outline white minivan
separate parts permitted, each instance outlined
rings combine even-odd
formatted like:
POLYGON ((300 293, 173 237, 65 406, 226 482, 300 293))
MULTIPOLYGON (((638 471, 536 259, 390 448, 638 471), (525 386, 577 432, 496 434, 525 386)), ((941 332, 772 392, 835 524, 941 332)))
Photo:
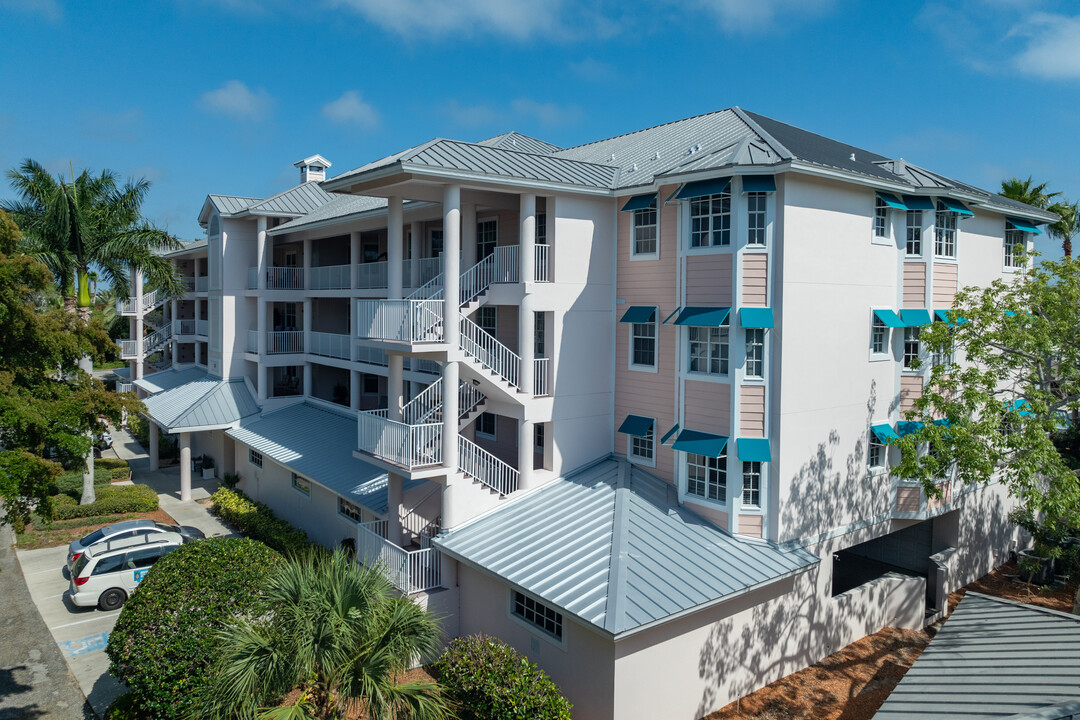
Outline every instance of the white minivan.
POLYGON ((90 547, 77 559, 71 570, 70 597, 74 604, 81 607, 97 606, 104 610, 114 610, 120 607, 158 559, 184 543, 184 538, 179 533, 161 532, 101 543, 90 547))

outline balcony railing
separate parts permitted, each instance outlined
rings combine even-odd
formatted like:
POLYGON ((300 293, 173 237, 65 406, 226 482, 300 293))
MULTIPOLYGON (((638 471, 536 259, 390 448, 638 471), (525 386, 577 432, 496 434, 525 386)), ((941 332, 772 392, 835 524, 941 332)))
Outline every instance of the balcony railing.
POLYGON ((550 245, 544 244, 535 244, 535 282, 551 282, 550 255, 550 245))
POLYGON ((249 267, 247 271, 247 289, 252 290, 257 289, 258 285, 258 267, 249 267))
POLYGON ((316 290, 350 289, 352 281, 351 276, 352 269, 351 265, 338 265, 332 266, 310 267, 309 272, 309 289, 316 290))
POLYGON ((518 489, 520 473, 514 468, 464 437, 458 436, 458 463, 460 471, 474 478, 503 495, 509 495, 518 489))
POLYGON ((258 353, 258 330, 248 330, 248 340, 247 351, 251 353, 258 353))
POLYGON ((267 354, 300 353, 304 351, 304 335, 303 331, 267 331, 267 354))
POLYGON ((195 279, 195 290, 200 293, 208 291, 209 285, 209 276, 197 276, 195 279))
POLYGON ((328 357, 349 360, 351 355, 352 336, 345 334, 341 334, 321 332, 310 332, 308 353, 328 357))
POLYGON ((357 560, 368 567, 381 567, 388 578, 405 595, 441 587, 441 558, 437 549, 429 547, 418 550, 407 551, 385 538, 387 520, 359 524, 357 536, 357 560))
POLYGON ((195 334, 204 337, 208 337, 209 333, 209 325, 208 320, 197 319, 195 322, 195 334))
POLYGON ((165 295, 157 289, 141 295, 141 309, 139 298, 131 297, 124 299, 118 299, 116 302, 116 310, 119 315, 136 315, 140 309, 144 312, 151 309, 165 300, 165 295))
POLYGON ((405 357, 403 365, 403 370, 426 374, 441 375, 442 369, 439 363, 434 361, 423 359, 405 357))
POLYGON ((181 283, 185 289, 186 292, 190 293, 195 291, 195 277, 191 276, 186 276, 181 278, 181 283))
POLYGON ((135 392, 135 387, 133 383, 117 382, 116 385, 116 393, 135 392))
POLYGON ((304 289, 304 279, 303 274, 305 270, 301 267, 271 267, 267 268, 267 289, 299 290, 304 289))
POLYGON ((550 381, 549 376, 550 362, 550 358, 534 358, 534 396, 547 396, 551 394, 550 389, 550 381))
POLYGON ((380 348, 376 348, 361 345, 357 347, 356 356, 356 361, 373 365, 386 367, 388 364, 388 357, 386 351, 380 348))
POLYGON ((490 370, 514 387, 519 387, 521 359, 507 347, 466 317, 461 316, 459 342, 462 350, 486 368, 490 370))
POLYGON ((194 335, 196 332, 196 323, 195 319, 178 319, 173 321, 173 331, 175 335, 194 335))
POLYGON ((384 418, 368 412, 358 412, 358 449, 373 456, 412 470, 441 465, 441 423, 431 423, 415 425, 409 425, 384 418))
POLYGON ((387 340, 414 343, 441 342, 444 338, 442 317, 443 311, 442 302, 437 300, 357 300, 357 334, 358 338, 387 340))
POLYGON ((441 258, 420 258, 415 260, 409 259, 403 261, 402 265, 403 287, 412 287, 411 277, 412 273, 412 267, 414 263, 419 265, 419 283, 417 287, 424 285, 439 275, 442 267, 441 258))
POLYGON ((384 289, 388 287, 387 268, 388 266, 386 261, 362 263, 357 266, 357 289, 384 289))

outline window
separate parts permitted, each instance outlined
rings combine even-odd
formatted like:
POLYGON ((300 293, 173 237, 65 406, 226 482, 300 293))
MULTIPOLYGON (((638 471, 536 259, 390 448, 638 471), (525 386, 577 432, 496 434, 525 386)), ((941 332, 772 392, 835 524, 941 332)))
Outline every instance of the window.
POLYGON ((477 259, 481 260, 487 257, 493 253, 497 244, 498 234, 498 227, 497 220, 493 218, 479 221, 477 225, 477 259))
POLYGON ((938 201, 935 222, 935 256, 946 258, 956 258, 956 252, 957 213, 947 209, 943 203, 938 201))
POLYGON ((561 614, 552 608, 522 593, 513 591, 513 614, 533 626, 559 640, 563 638, 563 619, 561 614))
POLYGON ((310 481, 307 479, 292 472, 291 477, 291 483, 293 488, 305 495, 310 496, 310 481))
POLYGON ((880 440, 875 433, 871 430, 868 435, 868 465, 871 470, 879 470, 886 467, 887 459, 887 448, 880 440))
POLYGON ((431 257, 436 258, 440 257, 443 252, 444 242, 444 234, 442 229, 433 229, 429 232, 431 251, 431 257))
POLYGON ((633 458, 646 461, 651 463, 654 459, 654 439, 655 419, 645 436, 629 436, 630 448, 630 456, 633 458))
POLYGON ((691 234, 691 247, 730 246, 730 220, 731 196, 729 192, 724 192, 719 194, 690 200, 691 234))
POLYGON ((126 566, 131 569, 136 569, 149 567, 153 565, 155 561, 161 557, 163 553, 163 548, 159 546, 131 551, 126 555, 126 566))
POLYGON ((647 323, 631 323, 632 364, 638 366, 656 367, 656 325, 654 321, 647 323))
POLYGON ((538 212, 536 215, 535 226, 535 242, 538 244, 547 244, 546 213, 542 212, 538 212))
POLYGON ((950 328, 950 336, 947 346, 935 348, 932 357, 932 365, 936 367, 938 366, 951 367, 954 363, 954 354, 955 346, 950 328))
POLYGON ((742 504, 745 507, 756 508, 761 508, 761 462, 757 461, 745 461, 743 464, 743 481, 742 504))
POLYGON ((536 358, 541 358, 545 357, 545 313, 537 310, 534 314, 534 353, 536 358))
POLYGON ((494 440, 497 438, 497 415, 485 412, 480 415, 476 423, 476 434, 494 440))
POLYGON ((872 314, 871 347, 871 352, 875 354, 884 354, 888 352, 888 339, 889 329, 881 319, 876 314, 872 314))
POLYGON ((297 304, 290 302, 284 304, 284 326, 282 329, 286 331, 296 331, 297 327, 297 304))
POLYGON ((908 210, 906 213, 906 254, 909 256, 922 256, 921 242, 922 238, 922 211, 918 210, 908 210))
POLYGON ((476 318, 478 326, 487 333, 493 337, 495 337, 497 329, 497 308, 494 306, 483 306, 477 310, 476 318))
POLYGON ((726 462, 727 458, 726 449, 717 459, 696 454, 687 454, 687 494, 720 502, 726 502, 726 462))
POLYGON ((1024 232, 1016 229, 1006 229, 1004 241, 1004 267, 1011 269, 1016 269, 1021 267, 1019 258, 1020 252, 1018 251, 1025 249, 1025 244, 1024 232))
POLYGON ((338 513, 347 518, 358 523, 362 521, 361 508, 357 505, 346 500, 344 498, 338 497, 338 513))
POLYGON ((263 458, 262 454, 254 450, 249 450, 249 463, 257 467, 262 468, 263 466, 263 458))
POLYGON ((887 215, 888 207, 884 201, 879 197, 875 196, 875 201, 873 225, 874 237, 887 237, 887 215))
POLYGON ((763 378, 764 341, 764 329, 757 328, 745 329, 746 349, 746 358, 745 375, 750 378, 763 378))
POLYGON ((648 207, 639 209, 633 211, 633 255, 652 255, 657 253, 657 214, 656 199, 648 207))
POLYGON ((541 454, 544 452, 545 435, 544 424, 540 423, 534 424, 534 452, 541 454))
POLYGON ((747 193, 748 226, 747 245, 765 246, 766 216, 766 207, 767 193, 760 192, 747 193))
POLYGON ((904 345, 903 368, 906 370, 914 370, 918 369, 919 359, 920 355, 919 328, 907 327, 904 334, 904 345))
POLYGON ((692 327, 688 328, 689 346, 689 372, 723 375, 728 374, 729 352, 729 325, 727 319, 722 326, 713 328, 699 327, 692 327))
POLYGON ((100 559, 90 574, 95 576, 119 571, 124 569, 125 561, 125 555, 121 553, 116 555, 100 559))

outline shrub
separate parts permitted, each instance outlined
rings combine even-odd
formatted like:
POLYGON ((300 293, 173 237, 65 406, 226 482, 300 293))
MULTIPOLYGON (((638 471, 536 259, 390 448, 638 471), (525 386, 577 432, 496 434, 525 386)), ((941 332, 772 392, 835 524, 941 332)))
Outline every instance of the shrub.
POLYGON ((243 538, 211 538, 184 545, 159 560, 127 601, 108 639, 106 652, 111 661, 110 673, 126 683, 142 715, 163 720, 185 717, 196 708, 213 682, 212 665, 219 653, 218 634, 235 618, 253 618, 261 615, 261 588, 282 556, 261 543, 243 538))
POLYGON ((234 527, 244 535, 260 541, 281 553, 290 553, 303 550, 309 546, 305 532, 294 528, 286 521, 276 517, 271 509, 264 504, 252 500, 239 490, 221 487, 211 497, 215 514, 234 527))
POLYGON ((54 497, 53 520, 61 520, 75 518, 128 513, 151 512, 158 509, 158 497, 154 490, 145 485, 116 486, 108 485, 96 489, 96 502, 80 506, 77 501, 69 495, 58 495, 54 497))
POLYGON ((461 720, 570 720, 571 705, 561 694, 559 689, 538 666, 500 640, 483 635, 454 639, 434 667, 446 696, 456 705, 461 720))
POLYGON ((127 460, 116 458, 104 458, 95 460, 95 471, 99 468, 109 469, 111 480, 127 479, 130 475, 130 467, 127 460))
POLYGON ((128 692, 118 697, 109 708, 104 716, 104 720, 139 720, 140 716, 137 703, 132 693, 128 692))
MULTIPOLYGON (((54 482, 54 490, 51 494, 62 494, 69 495, 77 500, 81 497, 83 482, 82 470, 63 474, 57 477, 54 482)), ((98 467, 99 461, 95 461, 94 482, 94 487, 109 485, 111 481, 111 470, 105 467, 98 467)))

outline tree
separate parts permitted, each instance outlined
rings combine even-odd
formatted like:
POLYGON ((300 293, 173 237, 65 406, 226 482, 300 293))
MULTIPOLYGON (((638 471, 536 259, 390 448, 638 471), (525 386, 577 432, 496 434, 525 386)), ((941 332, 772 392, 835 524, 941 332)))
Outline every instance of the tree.
POLYGON ((1055 201, 1063 193, 1047 191, 1048 183, 1034 184, 1031 176, 1024 181, 1014 177, 1001 182, 1002 196, 1057 214, 1060 219, 1048 226, 1048 234, 1061 242, 1065 257, 1071 257, 1072 246, 1071 240, 1080 230, 1080 218, 1077 205, 1063 198, 1055 201))
POLYGON ((373 720, 408 717, 420 720, 448 718, 448 710, 434 683, 418 681, 399 682, 398 677, 418 658, 428 656, 437 649, 439 636, 436 621, 412 601, 398 594, 379 570, 360 566, 343 550, 331 554, 316 550, 291 558, 272 575, 264 592, 268 610, 262 618, 240 621, 223 634, 217 681, 211 701, 191 717, 230 718, 339 718, 361 706, 373 720), (296 690, 294 700, 285 707, 271 707, 296 690))
POLYGON ((1058 215, 1059 220, 1049 225, 1048 230, 1049 235, 1061 241, 1064 256, 1070 258, 1072 253, 1072 239, 1080 230, 1080 204, 1063 201, 1049 206, 1045 209, 1058 215))
POLYGON ((988 287, 962 289, 950 317, 955 324, 936 322, 922 332, 920 339, 936 351, 955 347, 966 362, 962 364, 934 364, 925 390, 908 419, 922 422, 916 431, 899 439, 903 460, 892 472, 902 477, 920 480, 929 495, 939 496, 937 484, 953 467, 964 483, 986 483, 999 478, 1019 502, 1019 511, 1048 527, 1080 529, 1080 485, 1076 472, 1080 460, 1058 450, 1058 444, 1080 403, 1080 263, 1067 258, 1059 262, 1047 261, 1019 272, 1011 282, 996 280, 988 287))
POLYGON ((1002 181, 1001 186, 1002 190, 1001 194, 1006 197, 1035 207, 1044 209, 1048 207, 1053 199, 1061 195, 1061 192, 1047 192, 1048 184, 1044 183, 1034 186, 1032 176, 1025 180, 1021 180, 1015 177, 1002 181))

